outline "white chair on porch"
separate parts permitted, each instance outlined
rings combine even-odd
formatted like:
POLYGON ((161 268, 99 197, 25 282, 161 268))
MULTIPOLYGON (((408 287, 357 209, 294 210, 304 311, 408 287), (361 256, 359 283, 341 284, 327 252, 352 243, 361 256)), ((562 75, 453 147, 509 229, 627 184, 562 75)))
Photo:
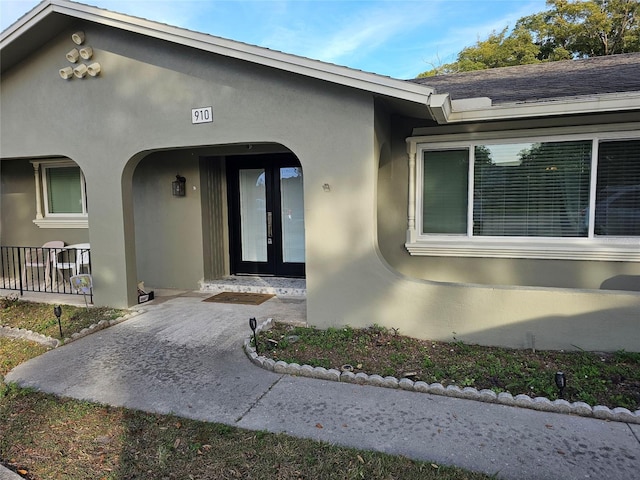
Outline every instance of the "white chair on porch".
POLYGON ((25 247, 24 267, 22 273, 22 281, 23 285, 27 285, 27 271, 32 270, 31 274, 32 284, 34 278, 33 273, 33 269, 43 268, 45 275, 45 287, 51 283, 52 266, 55 262, 55 258, 58 251, 64 247, 64 241, 50 241, 45 243, 42 247, 34 248, 25 247))
MULTIPOLYGON (((88 270, 90 263, 90 244, 88 243, 70 245, 59 251, 55 261, 55 268, 64 281, 64 271, 69 270, 69 277, 75 276, 82 273, 83 269, 88 270), (70 255, 71 251, 74 254, 70 255)), ((58 279, 57 274, 55 279, 58 279)))

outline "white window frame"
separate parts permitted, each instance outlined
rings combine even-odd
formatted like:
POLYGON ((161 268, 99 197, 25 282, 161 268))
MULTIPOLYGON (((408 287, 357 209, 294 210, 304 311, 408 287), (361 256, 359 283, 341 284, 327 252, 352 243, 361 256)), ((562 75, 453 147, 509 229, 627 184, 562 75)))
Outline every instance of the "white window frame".
POLYGON ((412 137, 407 139, 409 160, 409 197, 407 239, 405 246, 411 255, 423 256, 475 257, 613 261, 627 261, 640 262, 640 237, 611 237, 594 235, 595 215, 590 215, 587 237, 501 237, 473 236, 473 158, 473 146, 480 145, 591 140, 593 146, 592 151, 589 211, 594 212, 597 174, 598 146, 601 141, 620 140, 635 140, 640 138, 640 125, 636 124, 617 125, 618 131, 610 131, 612 126, 572 127, 553 129, 536 129, 501 132, 488 132, 472 134, 458 134, 412 137), (429 150, 458 149, 470 148, 469 179, 468 183, 467 234, 422 234, 423 180, 424 152, 429 150))
POLYGON ((35 185, 36 195, 36 218, 32 221, 40 228, 88 228, 88 218, 86 192, 86 184, 83 172, 75 162, 68 160, 40 160, 31 162, 34 168, 35 185), (47 172, 53 168, 74 167, 79 168, 80 172, 81 191, 82 199, 82 213, 53 213, 49 211, 47 184, 47 172))

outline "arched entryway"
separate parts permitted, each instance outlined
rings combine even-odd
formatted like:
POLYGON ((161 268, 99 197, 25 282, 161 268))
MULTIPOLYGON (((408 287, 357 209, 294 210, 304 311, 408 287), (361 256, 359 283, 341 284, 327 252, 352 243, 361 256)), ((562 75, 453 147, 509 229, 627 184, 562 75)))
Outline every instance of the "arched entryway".
POLYGON ((302 166, 296 156, 283 146, 276 144, 244 144, 178 148, 147 153, 136 165, 132 177, 132 203, 134 214, 137 281, 144 281, 149 288, 200 289, 204 284, 232 275, 263 275, 300 278, 305 276, 305 232, 302 166), (171 186, 177 175, 185 179, 185 190, 181 196, 173 195, 171 186))

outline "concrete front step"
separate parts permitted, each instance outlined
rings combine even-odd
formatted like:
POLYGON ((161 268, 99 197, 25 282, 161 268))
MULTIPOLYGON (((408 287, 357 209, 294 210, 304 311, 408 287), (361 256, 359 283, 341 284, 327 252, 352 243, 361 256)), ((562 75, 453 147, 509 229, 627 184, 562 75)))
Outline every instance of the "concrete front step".
POLYGON ((218 293, 226 291, 231 292, 258 293, 273 294, 280 297, 306 297, 306 279, 274 277, 242 276, 228 276, 220 279, 207 281, 201 283, 200 291, 205 292, 218 293))

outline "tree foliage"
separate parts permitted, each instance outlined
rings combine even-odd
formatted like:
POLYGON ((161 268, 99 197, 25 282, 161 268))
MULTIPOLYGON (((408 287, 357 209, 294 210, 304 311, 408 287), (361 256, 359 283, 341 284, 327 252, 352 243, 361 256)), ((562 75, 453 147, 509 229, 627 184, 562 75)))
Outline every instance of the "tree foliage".
POLYGON ((547 0, 548 10, 528 16, 520 18, 511 33, 508 26, 499 33, 492 32, 486 40, 479 40, 475 45, 465 48, 459 53, 455 62, 442 65, 421 74, 420 77, 477 70, 500 67, 544 62, 576 58, 582 58, 640 51, 640 2, 635 0, 547 0))

